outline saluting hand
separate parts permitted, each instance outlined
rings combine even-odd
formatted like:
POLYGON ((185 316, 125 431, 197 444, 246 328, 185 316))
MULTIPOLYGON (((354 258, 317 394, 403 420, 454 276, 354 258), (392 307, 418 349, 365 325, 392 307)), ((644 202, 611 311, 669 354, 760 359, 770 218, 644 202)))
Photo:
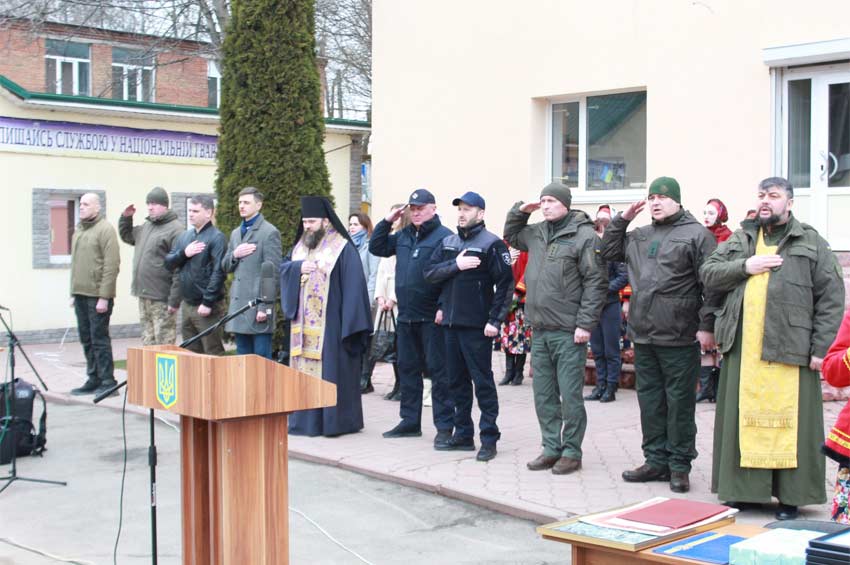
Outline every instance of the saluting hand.
POLYGON ((541 205, 539 201, 535 202, 531 202, 522 204, 519 208, 520 212, 531 214, 533 212, 539 209, 541 205))
POLYGON ((130 217, 134 215, 136 211, 136 207, 132 204, 128 206, 127 206, 123 212, 122 211, 122 216, 126 217, 130 217))
POLYGON ((391 224, 393 223, 402 216, 407 208, 407 205, 403 206, 403 207, 396 209, 392 211, 385 217, 385 221, 391 224))
POLYGON ((638 201, 631 204, 626 210, 622 212, 622 218, 628 221, 631 221, 645 208, 647 200, 643 199, 638 201))

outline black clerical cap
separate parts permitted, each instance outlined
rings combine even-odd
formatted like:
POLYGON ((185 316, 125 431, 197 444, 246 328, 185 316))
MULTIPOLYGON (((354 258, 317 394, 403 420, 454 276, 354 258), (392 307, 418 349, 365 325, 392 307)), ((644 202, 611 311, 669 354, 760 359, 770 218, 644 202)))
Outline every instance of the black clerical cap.
POLYGON ((303 225, 301 221, 305 218, 327 218, 335 229, 338 232, 349 241, 351 241, 350 235, 345 226, 335 212, 330 202, 326 197, 318 196, 301 196, 301 217, 298 223, 295 239, 293 245, 298 243, 303 234, 303 225))

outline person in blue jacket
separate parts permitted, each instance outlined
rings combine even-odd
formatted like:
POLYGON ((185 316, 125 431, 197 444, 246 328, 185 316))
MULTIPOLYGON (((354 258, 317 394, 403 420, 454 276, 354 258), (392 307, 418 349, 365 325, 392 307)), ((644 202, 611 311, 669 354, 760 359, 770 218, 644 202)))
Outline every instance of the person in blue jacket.
POLYGON ((446 378, 444 359, 445 342, 442 328, 438 324, 437 316, 440 287, 425 280, 423 270, 433 251, 451 231, 440 223, 433 194, 425 189, 417 189, 410 196, 407 206, 393 211, 375 226, 369 246, 370 253, 382 257, 397 256, 395 286, 398 310, 397 330, 398 367, 401 393, 400 412, 400 423, 382 435, 386 438, 415 437, 421 436, 421 425, 423 378, 423 367, 432 379, 432 409, 436 430, 435 445, 444 443, 452 437, 454 408, 446 378), (395 234, 390 233, 394 221, 400 217, 409 208, 411 224, 395 234))
POLYGON ((443 312, 441 324, 446 331, 446 362, 455 408, 454 417, 455 433, 448 441, 435 445, 436 450, 456 450, 471 451, 475 449, 472 410, 473 385, 480 412, 479 428, 481 448, 476 457, 478 461, 489 461, 497 455, 496 444, 501 435, 496 422, 499 410, 498 399, 492 368, 492 339, 497 336, 511 304, 514 283, 509 251, 501 238, 485 229, 484 218, 485 200, 475 192, 468 192, 452 202, 458 209, 458 233, 446 236, 432 254, 424 272, 426 281, 442 285, 440 304, 443 312))

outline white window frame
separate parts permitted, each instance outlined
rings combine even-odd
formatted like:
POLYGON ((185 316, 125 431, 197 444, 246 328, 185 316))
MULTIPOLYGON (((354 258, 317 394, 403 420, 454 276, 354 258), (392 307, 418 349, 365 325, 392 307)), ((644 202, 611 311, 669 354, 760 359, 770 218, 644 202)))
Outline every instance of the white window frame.
POLYGON ((558 104, 579 102, 579 151, 578 186, 572 188, 572 201, 578 204, 587 203, 597 203, 603 201, 607 203, 631 203, 645 195, 646 188, 629 188, 610 190, 587 190, 587 101, 588 97, 628 93, 647 92, 646 88, 628 89, 591 93, 579 96, 571 95, 549 98, 547 106, 546 134, 545 177, 547 185, 551 181, 553 172, 553 135, 554 104, 558 104))
MULTIPOLYGON (((91 59, 86 59, 52 55, 45 55, 45 59, 53 59, 56 63, 56 76, 53 82, 53 88, 51 93, 58 94, 64 94, 61 92, 62 78, 62 62, 72 63, 73 72, 72 83, 72 95, 80 96, 79 87, 79 63, 88 63, 88 84, 91 89, 91 59)), ((90 92, 81 94, 85 96, 91 96, 90 92)))
MULTIPOLYGON (((50 202, 55 201, 74 201, 74 228, 80 223, 79 212, 79 206, 82 195, 73 193, 63 194, 59 194, 51 195, 47 202, 48 215, 51 209, 50 202)), ((49 254, 49 260, 51 264, 68 265, 71 263, 71 253, 64 255, 59 255, 49 254)), ((53 236, 53 227, 48 217, 48 222, 51 232, 51 239, 53 236)))
POLYGON ((221 100, 221 73, 216 62, 212 60, 208 60, 208 67, 207 78, 215 78, 217 87, 216 90, 216 103, 215 108, 220 108, 221 100))
POLYGON ((150 102, 155 102, 156 94, 156 70, 154 66, 136 65, 121 63, 112 62, 112 69, 117 67, 122 69, 122 99, 129 102, 129 71, 142 71, 147 70, 151 71, 151 83, 150 100, 143 99, 143 83, 141 79, 142 73, 137 73, 138 80, 136 82, 136 99, 133 101, 150 102))

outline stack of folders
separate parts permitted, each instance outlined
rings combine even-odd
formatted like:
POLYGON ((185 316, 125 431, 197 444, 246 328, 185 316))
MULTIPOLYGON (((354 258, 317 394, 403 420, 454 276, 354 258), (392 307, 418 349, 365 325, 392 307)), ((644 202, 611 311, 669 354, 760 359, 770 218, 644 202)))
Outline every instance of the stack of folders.
POLYGON ((547 538, 581 542, 632 551, 636 551, 670 542, 676 539, 713 529, 733 522, 736 509, 721 505, 689 500, 657 497, 646 501, 623 508, 575 518, 562 522, 540 526, 537 531, 547 538))
POLYGON ((810 540, 809 546, 806 550, 806 564, 823 565, 845 565, 850 564, 850 530, 840 532, 831 534, 810 540))

